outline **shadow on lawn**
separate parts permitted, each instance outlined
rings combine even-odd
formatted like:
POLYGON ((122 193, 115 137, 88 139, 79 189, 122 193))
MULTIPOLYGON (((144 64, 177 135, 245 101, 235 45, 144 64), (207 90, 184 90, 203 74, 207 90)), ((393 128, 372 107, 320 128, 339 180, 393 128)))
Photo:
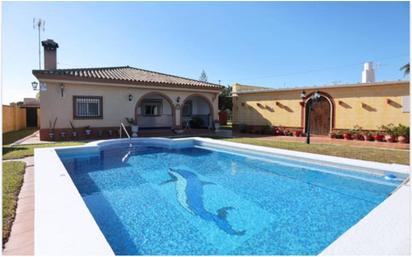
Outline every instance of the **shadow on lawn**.
POLYGON ((6 147, 3 146, 3 155, 4 155, 17 151, 29 151, 29 148, 27 147, 22 146, 6 147))

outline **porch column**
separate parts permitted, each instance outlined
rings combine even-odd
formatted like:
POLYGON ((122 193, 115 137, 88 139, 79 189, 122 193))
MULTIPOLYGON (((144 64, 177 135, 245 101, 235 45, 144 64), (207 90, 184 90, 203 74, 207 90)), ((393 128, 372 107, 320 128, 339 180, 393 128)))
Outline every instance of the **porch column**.
POLYGON ((178 129, 182 128, 181 127, 181 106, 178 104, 177 104, 174 109, 175 115, 175 122, 174 127, 178 129))

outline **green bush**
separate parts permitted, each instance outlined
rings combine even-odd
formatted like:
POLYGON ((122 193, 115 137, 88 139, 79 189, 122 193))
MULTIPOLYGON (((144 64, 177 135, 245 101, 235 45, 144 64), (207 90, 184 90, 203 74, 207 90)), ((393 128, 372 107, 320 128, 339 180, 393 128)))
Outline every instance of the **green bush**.
POLYGON ((199 117, 193 117, 190 122, 191 129, 192 128, 201 128, 203 125, 203 120, 199 117))
POLYGON ((394 134, 397 136, 403 136, 409 138, 409 127, 407 126, 405 126, 401 124, 400 124, 394 128, 394 134))

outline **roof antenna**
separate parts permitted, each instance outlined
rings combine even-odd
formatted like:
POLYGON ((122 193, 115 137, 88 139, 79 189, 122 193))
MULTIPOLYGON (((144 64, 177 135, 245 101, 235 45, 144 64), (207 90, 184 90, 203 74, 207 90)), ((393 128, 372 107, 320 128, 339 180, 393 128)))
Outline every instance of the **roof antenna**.
POLYGON ((39 53, 39 70, 41 70, 41 31, 45 32, 45 20, 40 18, 33 18, 33 29, 37 29, 38 31, 38 35, 39 53))

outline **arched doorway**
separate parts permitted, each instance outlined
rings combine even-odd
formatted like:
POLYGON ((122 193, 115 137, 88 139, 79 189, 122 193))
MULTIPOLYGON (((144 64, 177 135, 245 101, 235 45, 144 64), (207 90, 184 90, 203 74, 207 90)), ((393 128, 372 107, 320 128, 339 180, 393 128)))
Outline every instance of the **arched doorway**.
POLYGON ((328 135, 332 131, 333 125, 333 101, 321 93, 319 100, 313 103, 310 97, 306 98, 308 99, 305 103, 305 132, 307 132, 308 116, 308 112, 310 111, 308 107, 311 103, 312 109, 310 116, 310 125, 311 129, 310 130, 311 134, 318 135, 328 135))
POLYGON ((146 129, 165 128, 175 128, 175 109, 172 100, 166 95, 162 93, 158 92, 151 92, 142 96, 138 101, 135 108, 135 117, 137 124, 140 128, 146 129))
POLYGON ((197 94, 193 94, 185 98, 185 99, 182 105, 181 112, 181 117, 182 127, 184 128, 191 124, 190 128, 209 128, 213 127, 213 106, 209 100, 205 97, 201 95, 197 94))

